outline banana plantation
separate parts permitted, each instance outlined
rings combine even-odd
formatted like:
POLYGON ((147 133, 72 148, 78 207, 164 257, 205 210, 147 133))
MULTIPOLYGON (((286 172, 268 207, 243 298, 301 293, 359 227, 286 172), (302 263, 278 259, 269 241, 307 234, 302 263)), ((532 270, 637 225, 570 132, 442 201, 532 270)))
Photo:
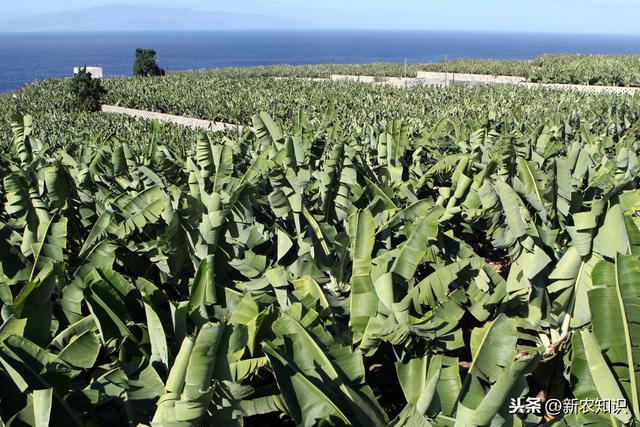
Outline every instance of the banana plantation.
POLYGON ((361 64, 329 64, 298 66, 272 66, 241 68, 234 68, 181 72, 176 74, 188 75, 195 74, 228 78, 285 76, 292 77, 328 77, 332 74, 342 74, 396 77, 415 77, 418 71, 427 71, 497 75, 520 76, 532 82, 616 86, 640 86, 640 55, 598 55, 576 54, 545 54, 530 60, 463 59, 445 60, 436 63, 416 64, 383 63, 361 64))
POLYGON ((111 96, 157 109, 252 125, 245 133, 206 134, 104 116, 65 113, 63 96, 42 96, 58 83, 48 82, 0 102, 8 123, 0 132, 0 301, 0 424, 8 426, 434 426, 620 426, 640 424, 640 111, 636 99, 498 88, 398 89, 356 85, 244 79, 254 94, 232 94, 238 80, 224 83, 229 96, 219 105, 189 91, 182 74, 149 82, 165 87, 145 90, 137 79, 108 81, 111 96), (547 401, 616 401, 616 410, 547 411, 547 401), (517 402, 540 402, 542 410, 513 410, 517 402), (121 84, 139 95, 128 99, 121 84), (8 115, 17 105, 24 113, 8 115))

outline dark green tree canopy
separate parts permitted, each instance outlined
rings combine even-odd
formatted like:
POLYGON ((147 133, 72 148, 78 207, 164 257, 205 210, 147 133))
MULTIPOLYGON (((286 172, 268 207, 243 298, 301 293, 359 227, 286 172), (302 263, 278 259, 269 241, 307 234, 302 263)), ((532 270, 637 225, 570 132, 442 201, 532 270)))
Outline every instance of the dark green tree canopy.
POLYGON ((165 70, 159 67, 156 61, 156 51, 152 49, 144 49, 138 48, 136 51, 136 55, 133 70, 134 76, 148 77, 149 76, 161 76, 165 74, 165 70))
POLYGON ((94 79, 91 74, 92 73, 87 72, 86 66, 81 68, 70 81, 70 90, 75 98, 74 105, 78 110, 85 111, 99 111, 102 97, 106 95, 107 91, 103 87, 99 79, 94 79))

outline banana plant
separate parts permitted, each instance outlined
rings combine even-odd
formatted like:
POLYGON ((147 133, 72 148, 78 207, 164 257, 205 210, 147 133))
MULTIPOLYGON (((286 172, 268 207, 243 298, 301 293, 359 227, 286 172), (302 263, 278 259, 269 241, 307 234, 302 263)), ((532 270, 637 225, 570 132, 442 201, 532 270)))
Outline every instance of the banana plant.
MULTIPOLYGON (((425 95, 410 106, 395 89, 305 82, 241 80, 222 83, 229 99, 241 90, 246 99, 234 102, 234 118, 254 125, 242 133, 190 134, 192 139, 163 140, 166 129, 154 124, 137 138, 124 138, 118 127, 94 134, 79 133, 62 144, 51 144, 45 132, 51 118, 15 116, 10 134, 2 134, 0 161, 0 419, 4 425, 247 425, 251 424, 452 426, 621 425, 638 422, 636 299, 640 249, 637 113, 630 101, 584 100, 571 93, 551 104, 548 95, 492 88, 492 106, 460 103, 477 93, 471 87, 425 95), (625 402, 626 410, 608 414, 510 414, 512 399, 604 399, 625 402), (285 107, 275 101, 266 103, 257 85, 301 95, 285 107), (424 111, 437 111, 440 118, 424 117, 424 111)), ((176 84, 171 91, 157 91, 159 109, 190 109, 188 101, 173 97, 173 90, 197 79, 172 76, 154 85, 176 84)), ((24 93, 14 100, 28 106, 49 101, 24 93)), ((150 102, 145 91, 136 102, 150 102)))

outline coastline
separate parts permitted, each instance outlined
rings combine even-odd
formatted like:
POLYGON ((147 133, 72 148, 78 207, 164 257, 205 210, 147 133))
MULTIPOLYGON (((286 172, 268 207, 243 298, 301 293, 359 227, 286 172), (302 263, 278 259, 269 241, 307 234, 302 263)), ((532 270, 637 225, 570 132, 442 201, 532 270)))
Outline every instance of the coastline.
POLYGON ((40 79, 69 76, 74 66, 87 65, 102 66, 107 76, 125 76, 131 73, 134 52, 137 47, 152 47, 157 51, 160 65, 167 70, 177 71, 275 65, 287 63, 293 65, 392 63, 420 64, 467 58, 506 60, 514 59, 525 60, 547 53, 626 54, 640 53, 640 36, 604 35, 437 31, 341 31, 306 30, 296 31, 111 32, 53 33, 0 33, 0 92, 16 89, 25 83, 40 79))

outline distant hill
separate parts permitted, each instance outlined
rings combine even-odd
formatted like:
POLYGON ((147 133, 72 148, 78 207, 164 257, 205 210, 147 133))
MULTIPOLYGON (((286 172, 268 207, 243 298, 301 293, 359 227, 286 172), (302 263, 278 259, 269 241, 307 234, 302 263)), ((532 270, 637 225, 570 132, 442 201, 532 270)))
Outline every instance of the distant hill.
POLYGON ((34 32, 79 31, 136 31, 165 30, 221 30, 294 29, 309 28, 308 23, 291 19, 275 16, 218 12, 206 12, 187 9, 175 9, 121 5, 97 7, 61 13, 39 14, 4 20, 0 19, 0 32, 34 32))

